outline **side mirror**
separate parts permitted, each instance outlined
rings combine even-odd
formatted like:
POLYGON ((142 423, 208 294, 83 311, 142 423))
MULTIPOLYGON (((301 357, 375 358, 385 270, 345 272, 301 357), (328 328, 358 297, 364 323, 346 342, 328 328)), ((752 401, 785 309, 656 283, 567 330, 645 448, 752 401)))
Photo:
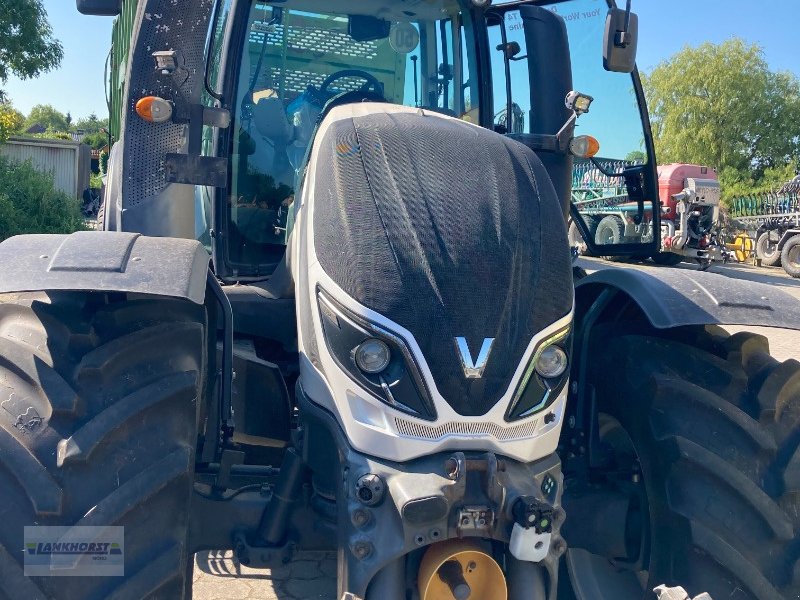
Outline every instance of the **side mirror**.
POLYGON ((76 0, 77 10, 84 15, 103 16, 115 16, 120 15, 122 0, 76 0))
POLYGON ((612 72, 631 73, 635 67, 638 39, 638 17, 635 13, 631 13, 629 9, 611 8, 608 13, 606 20, 603 47, 603 62, 605 70, 612 72))

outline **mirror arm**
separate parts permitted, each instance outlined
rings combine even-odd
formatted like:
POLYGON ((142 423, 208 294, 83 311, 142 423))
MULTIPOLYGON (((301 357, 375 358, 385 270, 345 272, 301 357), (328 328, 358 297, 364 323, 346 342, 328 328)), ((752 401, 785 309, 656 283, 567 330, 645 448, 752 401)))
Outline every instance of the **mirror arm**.
POLYGON ((506 83, 506 94, 507 98, 506 107, 506 133, 511 133, 513 105, 511 76, 510 59, 506 50, 508 46, 508 40, 505 21, 505 13, 501 17, 500 28, 506 83))
POLYGON ((627 0, 623 30, 616 33, 615 45, 619 47, 625 47, 629 44, 628 36, 630 24, 631 8, 632 0, 627 0))
POLYGON ((562 148, 565 144, 565 138, 567 137, 568 133, 573 127, 577 120, 578 114, 575 112, 573 112, 568 119, 555 136, 558 142, 558 146, 562 148))

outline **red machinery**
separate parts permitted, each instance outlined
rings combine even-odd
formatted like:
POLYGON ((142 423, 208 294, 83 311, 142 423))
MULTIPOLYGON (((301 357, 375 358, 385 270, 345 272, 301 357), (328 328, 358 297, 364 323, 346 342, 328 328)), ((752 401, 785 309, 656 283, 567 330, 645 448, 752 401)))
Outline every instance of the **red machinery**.
POLYGON ((687 186, 687 179, 717 180, 717 174, 715 169, 703 166, 679 163, 673 163, 666 165, 660 166, 658 170, 658 180, 659 196, 662 206, 662 219, 675 221, 677 214, 677 208, 679 201, 674 197, 681 193, 687 186))
POLYGON ((704 166, 674 163, 659 168, 659 198, 662 209, 662 252, 652 258, 657 262, 667 264, 676 264, 686 258, 694 259, 706 266, 716 260, 727 260, 728 252, 724 245, 718 241, 714 230, 719 222, 720 188, 715 169, 704 166))

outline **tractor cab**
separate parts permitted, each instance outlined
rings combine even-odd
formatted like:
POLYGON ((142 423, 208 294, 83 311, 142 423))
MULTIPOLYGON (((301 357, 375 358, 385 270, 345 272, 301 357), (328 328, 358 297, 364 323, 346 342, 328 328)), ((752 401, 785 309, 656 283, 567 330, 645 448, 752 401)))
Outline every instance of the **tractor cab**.
POLYGON ((444 114, 478 124, 481 88, 474 41, 476 24, 473 13, 454 0, 438 0, 413 5, 337 2, 312 2, 304 0, 278 3, 254 2, 243 9, 240 40, 230 53, 236 75, 229 92, 234 121, 224 140, 230 151, 230 185, 218 215, 222 219, 221 243, 215 248, 222 271, 255 277, 267 275, 282 255, 291 229, 295 194, 315 132, 323 114, 339 103, 368 101, 401 105, 444 114))
POLYGON ((658 214, 651 209, 657 195, 652 143, 640 86, 632 64, 620 69, 603 45, 618 29, 636 28, 623 20, 625 12, 594 0, 551 3, 538 1, 497 3, 463 0, 369 3, 303 0, 232 2, 217 10, 207 50, 211 63, 204 103, 228 109, 231 119, 229 128, 204 130, 203 155, 227 157, 228 187, 199 186, 195 198, 195 233, 213 253, 216 273, 225 280, 257 280, 269 277, 282 260, 294 221, 296 193, 303 177, 314 134, 325 113, 338 104, 369 101, 399 105, 454 118, 504 134, 533 149, 544 162, 566 215, 573 200, 573 220, 591 243, 614 244, 601 253, 646 254, 655 241, 651 231, 658 228, 658 214), (597 211, 622 202, 630 205, 629 219, 616 239, 595 238, 597 211), (587 165, 602 169, 615 192, 592 188, 588 194, 575 174, 587 165), (564 100, 575 88, 590 105, 577 111, 564 100))

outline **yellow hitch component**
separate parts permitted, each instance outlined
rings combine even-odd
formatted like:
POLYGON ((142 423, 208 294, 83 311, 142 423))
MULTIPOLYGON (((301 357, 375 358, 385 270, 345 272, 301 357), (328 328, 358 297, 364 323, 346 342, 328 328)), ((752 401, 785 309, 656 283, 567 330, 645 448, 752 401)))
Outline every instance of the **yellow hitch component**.
POLYGON ((478 542, 465 540, 452 540, 430 545, 421 562, 418 575, 418 587, 421 600, 507 600, 507 587, 505 577, 499 564, 481 548, 478 542))
POLYGON ((748 234, 738 234, 734 241, 725 245, 727 249, 735 252, 735 256, 739 262, 744 262, 750 258, 754 248, 754 241, 748 234))

